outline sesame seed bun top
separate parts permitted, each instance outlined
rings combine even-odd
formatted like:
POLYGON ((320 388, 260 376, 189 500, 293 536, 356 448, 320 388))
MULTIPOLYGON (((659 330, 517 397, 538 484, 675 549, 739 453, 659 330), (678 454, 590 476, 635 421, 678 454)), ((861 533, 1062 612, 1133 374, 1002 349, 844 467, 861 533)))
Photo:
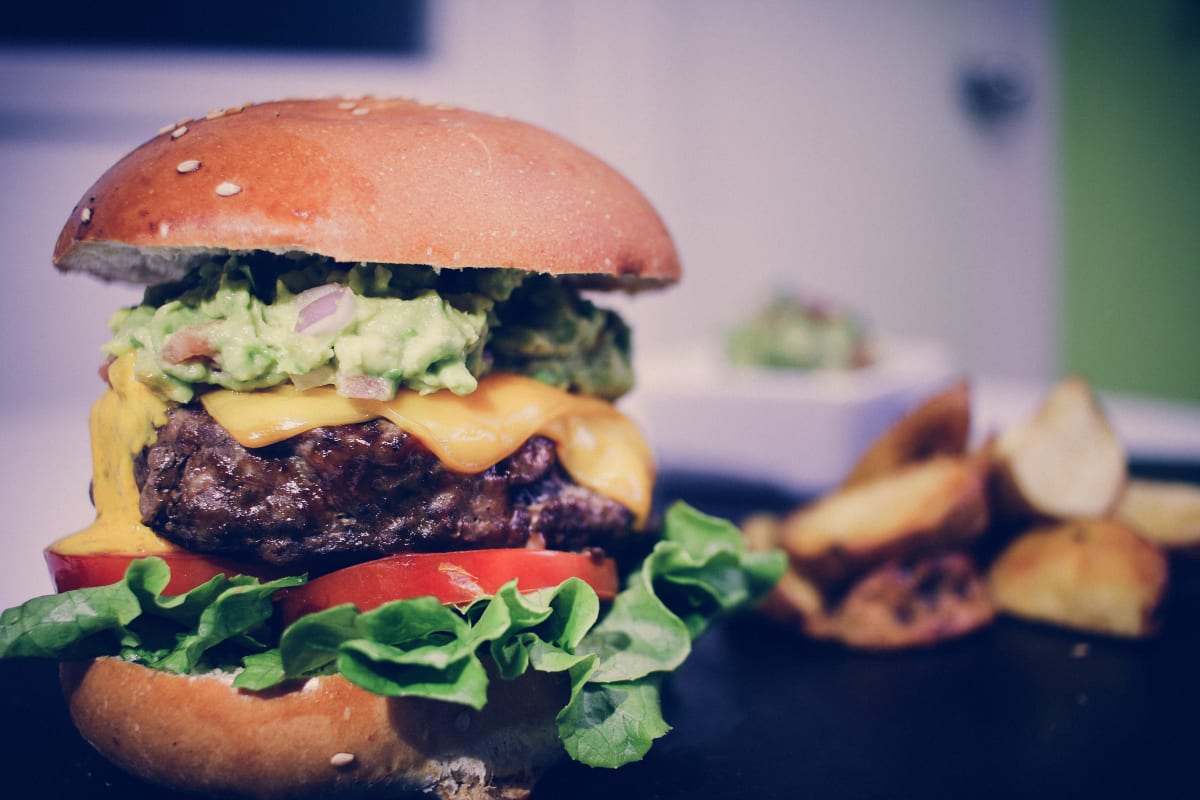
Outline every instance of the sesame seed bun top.
POLYGON ((53 261, 63 271, 85 271, 106 279, 149 283, 176 278, 194 264, 218 254, 259 250, 316 254, 339 261, 426 264, 441 268, 510 267, 561 275, 590 276, 592 285, 644 288, 678 281, 681 268, 670 235, 648 200, 622 176, 595 156, 536 126, 481 113, 401 99, 283 100, 230 109, 168 127, 115 164, 84 194, 58 238, 53 261))

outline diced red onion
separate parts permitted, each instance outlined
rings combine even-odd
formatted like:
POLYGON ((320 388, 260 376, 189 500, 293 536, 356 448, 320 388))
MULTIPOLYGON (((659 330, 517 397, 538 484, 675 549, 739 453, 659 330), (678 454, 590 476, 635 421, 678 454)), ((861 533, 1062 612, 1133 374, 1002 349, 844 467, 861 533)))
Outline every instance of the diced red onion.
POLYGON ((290 375, 290 379, 295 387, 303 391, 308 389, 335 383, 336 369, 330 364, 325 364, 307 373, 290 375))
POLYGON ((336 382, 336 386, 338 393, 344 396, 357 399, 390 400, 395 396, 395 388, 391 381, 381 377, 358 375, 339 375, 336 382))
POLYGON ((208 338, 210 325, 201 323, 186 326, 170 334, 164 341, 159 354, 163 361, 169 364, 176 365, 199 360, 212 360, 218 352, 208 338))
POLYGON ((295 331, 312 336, 323 336, 336 333, 344 329, 355 319, 356 305, 353 293, 346 286, 339 284, 327 284, 304 291, 294 299, 299 308, 295 331))

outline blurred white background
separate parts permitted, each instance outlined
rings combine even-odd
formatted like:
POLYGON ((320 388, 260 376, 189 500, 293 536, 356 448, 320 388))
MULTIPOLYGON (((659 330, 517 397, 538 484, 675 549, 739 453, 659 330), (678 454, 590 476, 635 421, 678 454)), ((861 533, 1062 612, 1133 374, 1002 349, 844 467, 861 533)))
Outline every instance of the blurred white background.
POLYGON ((429 4, 427 51, 414 57, 0 48, 0 218, 6 261, 0 304, 5 379, 0 385, 1 502, 7 511, 0 553, 0 608, 50 589, 39 560, 43 544, 89 523, 86 411, 101 389, 96 370, 110 312, 139 298, 139 290, 56 273, 49 263, 53 242, 76 201, 103 169, 165 124, 245 101, 303 95, 376 93, 460 104, 541 124, 600 154, 640 186, 659 209, 678 242, 686 280, 673 290, 622 304, 645 352, 697 337, 710 339, 781 286, 843 299, 885 332, 944 343, 962 370, 1015 379, 1043 379, 1055 373, 1056 243, 1054 159, 1055 81, 1049 12, 1035 0, 875 0, 608 2, 542 2, 429 4), (961 90, 964 70, 998 62, 1019 78, 1027 99, 1010 118, 989 126, 965 112, 961 90))

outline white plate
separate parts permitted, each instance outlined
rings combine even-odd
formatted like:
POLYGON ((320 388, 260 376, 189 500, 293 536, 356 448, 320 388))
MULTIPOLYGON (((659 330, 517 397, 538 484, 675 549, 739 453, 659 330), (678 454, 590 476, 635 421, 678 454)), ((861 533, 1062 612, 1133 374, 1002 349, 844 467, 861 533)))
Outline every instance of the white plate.
POLYGON ((740 367, 728 364, 716 348, 698 345, 643 354, 637 360, 638 386, 622 407, 642 425, 658 457, 660 468, 734 475, 801 492, 819 491, 830 487, 844 476, 865 446, 914 405, 955 379, 957 372, 947 348, 931 341, 889 341, 880 346, 878 362, 860 370, 798 372, 740 367))

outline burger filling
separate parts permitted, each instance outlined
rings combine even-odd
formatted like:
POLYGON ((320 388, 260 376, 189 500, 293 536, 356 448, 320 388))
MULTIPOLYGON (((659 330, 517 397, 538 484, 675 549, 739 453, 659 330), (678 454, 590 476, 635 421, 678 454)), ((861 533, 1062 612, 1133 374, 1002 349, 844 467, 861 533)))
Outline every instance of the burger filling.
POLYGON ((561 466, 551 439, 532 436, 514 453, 486 470, 475 474, 450 471, 414 437, 383 418, 357 424, 320 427, 266 447, 245 449, 198 404, 172 408, 154 443, 134 461, 142 520, 163 537, 194 551, 320 571, 399 552, 525 547, 578 550, 591 545, 613 550, 632 525, 633 513, 615 501, 575 483, 561 466))
POLYGON ((168 400, 184 404, 209 386, 251 391, 290 382, 301 388, 333 384, 343 396, 388 400, 401 388, 426 393, 445 389, 463 396, 475 390, 479 378, 493 371, 526 375, 568 391, 614 399, 632 388, 629 328, 616 313, 598 308, 567 283, 551 276, 519 270, 474 268, 443 270, 418 265, 342 264, 325 259, 256 253, 205 263, 176 281, 149 287, 140 305, 119 311, 109 323, 114 335, 104 350, 111 358, 135 352, 139 378, 168 400))
MULTIPOLYGON (((142 304, 115 314, 106 353, 114 360, 110 382, 124 396, 131 379, 163 402, 150 436, 119 446, 134 459, 128 490, 142 524, 159 536, 190 551, 318 573, 395 553, 524 547, 572 550, 594 547, 617 551, 632 529, 642 529, 644 510, 625 490, 612 490, 626 462, 602 462, 618 450, 588 446, 593 437, 630 436, 607 421, 608 402, 631 388, 629 330, 618 315, 593 306, 573 285, 551 276, 513 269, 436 270, 426 266, 335 263, 327 259, 254 253, 205 263, 177 281, 148 288, 142 304), (297 403, 301 394, 312 419, 278 439, 258 440, 258 406, 247 406, 252 399, 284 399, 288 426, 305 417, 297 403), (486 425, 444 402, 398 420, 391 405, 426 395, 432 400, 477 397, 486 425), (604 407, 596 422, 552 417, 565 408, 556 389, 604 407), (498 388, 500 378, 551 388, 554 396, 535 401, 529 390, 498 388), (495 438, 502 448, 481 457, 476 451, 495 438), (579 474, 580 452, 587 465, 590 478, 579 474), (466 450, 442 451, 461 440, 466 450)), ((128 417, 130 406, 118 404, 117 419, 128 417)))

